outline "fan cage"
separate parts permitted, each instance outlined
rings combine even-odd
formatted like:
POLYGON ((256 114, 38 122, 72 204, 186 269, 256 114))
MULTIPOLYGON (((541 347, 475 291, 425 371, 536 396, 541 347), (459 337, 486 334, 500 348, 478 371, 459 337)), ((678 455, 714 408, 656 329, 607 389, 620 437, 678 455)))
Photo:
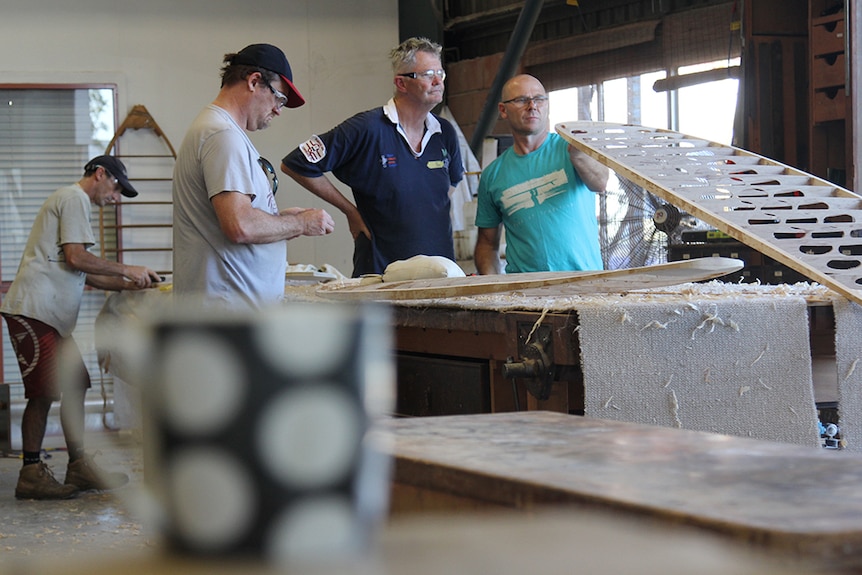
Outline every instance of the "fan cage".
POLYGON ((597 205, 597 215, 599 227, 599 236, 602 258, 605 269, 622 269, 659 264, 668 262, 668 245, 682 243, 681 235, 682 231, 710 227, 685 212, 680 213, 680 223, 669 233, 659 230, 653 218, 656 211, 667 204, 663 200, 627 179, 612 172, 606 191, 599 194, 597 205))

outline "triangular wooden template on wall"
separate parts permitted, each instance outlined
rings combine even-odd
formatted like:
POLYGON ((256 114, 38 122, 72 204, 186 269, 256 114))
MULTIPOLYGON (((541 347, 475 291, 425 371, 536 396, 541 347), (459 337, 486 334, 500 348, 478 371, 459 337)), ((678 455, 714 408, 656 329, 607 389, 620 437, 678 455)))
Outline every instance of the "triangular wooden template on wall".
MULTIPOLYGON (((163 228, 168 230, 172 227, 171 216, 164 216, 164 221, 140 223, 136 223, 133 212, 141 213, 145 210, 159 210, 158 206, 169 206, 172 202, 168 199, 139 198, 132 199, 124 198, 120 204, 105 207, 100 210, 99 229, 102 257, 130 263, 153 266, 147 263, 145 253, 157 259, 157 253, 172 252, 171 245, 140 245, 128 246, 124 245, 124 234, 144 234, 148 230, 163 228), (116 238, 116 247, 106 247, 106 240, 110 242, 112 232, 116 238), (124 222, 123 211, 127 214, 124 222)), ((105 150, 105 155, 112 155, 122 160, 129 171, 129 179, 137 188, 139 182, 151 186, 155 183, 172 181, 172 177, 159 176, 142 177, 134 170, 129 161, 157 161, 161 159, 170 159, 172 165, 176 158, 176 151, 167 136, 144 105, 138 104, 133 106, 129 113, 119 126, 105 150), (129 131, 151 130, 167 150, 163 153, 136 154, 120 145, 123 137, 129 135, 129 131)), ((172 265, 154 267, 160 274, 167 275, 172 272, 172 265)))

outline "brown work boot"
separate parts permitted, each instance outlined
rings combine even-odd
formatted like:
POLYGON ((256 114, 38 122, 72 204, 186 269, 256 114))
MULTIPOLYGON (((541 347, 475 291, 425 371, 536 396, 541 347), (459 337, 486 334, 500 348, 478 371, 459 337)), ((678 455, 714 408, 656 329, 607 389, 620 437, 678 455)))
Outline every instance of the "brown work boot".
POLYGON ((49 467, 43 462, 26 465, 21 468, 15 491, 16 498, 25 499, 67 499, 75 496, 79 490, 77 486, 60 484, 55 478, 49 467))
POLYGON ((82 491, 91 490, 108 490, 120 487, 128 483, 129 478, 125 473, 119 472, 109 472, 99 467, 94 461, 92 455, 84 455, 84 456, 68 464, 64 483, 68 485, 73 485, 82 491))

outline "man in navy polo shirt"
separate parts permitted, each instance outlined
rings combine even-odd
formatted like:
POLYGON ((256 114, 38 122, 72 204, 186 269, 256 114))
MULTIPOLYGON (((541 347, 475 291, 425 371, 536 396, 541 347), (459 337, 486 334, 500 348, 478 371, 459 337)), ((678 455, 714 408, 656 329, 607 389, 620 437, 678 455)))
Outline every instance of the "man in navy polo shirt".
POLYGON ((383 272, 389 263, 419 255, 436 255, 454 259, 450 206, 451 188, 461 180, 464 171, 456 132, 450 123, 430 111, 443 100, 445 73, 441 65, 441 46, 424 38, 409 38, 389 53, 394 74, 395 93, 386 105, 357 114, 322 135, 314 135, 283 158, 281 169, 308 190, 345 213, 355 243, 353 276, 383 272), (355 204, 345 197, 326 176, 324 172, 331 172, 352 190, 355 204))

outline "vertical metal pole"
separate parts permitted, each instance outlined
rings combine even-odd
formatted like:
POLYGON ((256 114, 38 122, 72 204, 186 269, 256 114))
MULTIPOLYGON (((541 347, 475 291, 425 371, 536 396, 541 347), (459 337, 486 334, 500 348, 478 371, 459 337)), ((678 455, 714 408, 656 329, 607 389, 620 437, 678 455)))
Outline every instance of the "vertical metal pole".
POLYGON ((484 138, 489 134, 498 114, 497 106, 503 86, 507 80, 512 77, 525 50, 530 36, 543 6, 543 0, 528 0, 522 9, 515 26, 509 43, 489 92, 472 137, 470 147, 476 157, 481 159, 481 151, 484 138))
POLYGON ((850 67, 850 71, 845 91, 848 104, 847 113, 849 117, 845 127, 849 143, 847 150, 848 161, 845 162, 849 169, 846 175, 846 187, 858 193, 862 190, 862 138, 862 112, 860 94, 862 87, 862 74, 860 64, 862 60, 862 51, 860 47, 862 43, 862 16, 859 12, 859 3, 845 0, 845 43, 846 61, 850 67))
MULTIPOLYGON (((679 131, 679 115, 678 92, 675 88, 667 91, 668 121, 668 129, 675 131, 679 131)), ((669 71, 668 79, 669 78, 677 75, 677 69, 675 68, 669 71)))
POLYGON ((597 113, 597 121, 602 122, 606 121, 605 114, 604 84, 602 83, 596 85, 597 113))
POLYGON ((641 103, 642 99, 641 94, 641 77, 630 78, 626 79, 627 95, 627 122, 630 124, 640 125, 642 121, 641 103))

